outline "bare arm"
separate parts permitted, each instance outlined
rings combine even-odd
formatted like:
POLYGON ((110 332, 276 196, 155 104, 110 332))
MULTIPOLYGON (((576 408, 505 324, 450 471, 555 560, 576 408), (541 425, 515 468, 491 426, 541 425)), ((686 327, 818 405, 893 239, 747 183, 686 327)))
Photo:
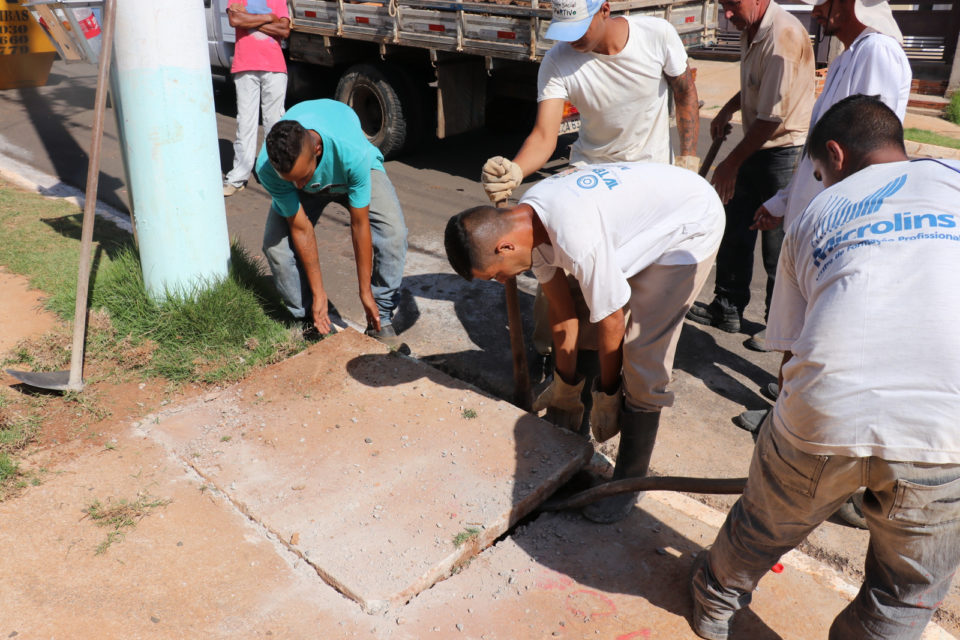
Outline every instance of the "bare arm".
POLYGON ((381 329, 378 309, 374 300, 371 287, 373 256, 372 241, 369 220, 369 205, 360 208, 348 206, 351 220, 351 236, 354 250, 359 288, 359 294, 365 313, 368 324, 377 331, 381 329))
POLYGON ((559 133, 559 128, 562 120, 564 100, 559 99, 542 100, 538 105, 537 118, 533 129, 524 142, 513 161, 522 168, 524 177, 529 175, 543 167, 555 150, 559 133))
POLYGON ((622 363, 622 346, 625 330, 624 311, 621 309, 598 321, 598 353, 600 368, 600 390, 609 394, 616 390, 620 382, 622 363))
POLYGON ((680 145, 680 156, 696 156, 699 130, 699 99, 689 66, 679 77, 665 76, 673 95, 676 108, 676 122, 680 145))
POLYGON ((553 278, 549 281, 541 285, 548 302, 549 315, 554 345, 555 370, 567 384, 574 384, 576 380, 576 367, 579 324, 574 303, 567 280, 562 270, 557 269, 553 278))
POLYGON ((278 21, 263 25, 258 29, 260 32, 278 39, 284 39, 289 37, 290 29, 290 22, 288 18, 280 18, 278 21))
POLYGON ((320 334, 330 333, 331 327, 327 311, 327 297, 324 289, 313 225, 301 206, 294 216, 287 218, 292 245, 303 267, 313 299, 313 308, 307 312, 320 334))
POLYGON ((278 20, 277 16, 273 13, 265 14, 251 14, 247 12, 244 6, 238 3, 228 5, 227 12, 230 26, 237 28, 243 28, 249 30, 259 29, 263 25, 269 24, 278 20))

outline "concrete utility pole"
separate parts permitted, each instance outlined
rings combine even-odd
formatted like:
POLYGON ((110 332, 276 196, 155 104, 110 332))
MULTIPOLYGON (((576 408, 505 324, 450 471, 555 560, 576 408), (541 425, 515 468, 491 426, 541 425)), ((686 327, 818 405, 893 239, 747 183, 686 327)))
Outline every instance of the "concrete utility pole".
POLYGON ((168 292, 187 296, 227 276, 229 264, 229 244, 221 177, 218 142, 203 4, 197 0, 124 0, 118 3, 112 87, 132 209, 135 213, 140 254, 147 293, 157 301, 168 292))

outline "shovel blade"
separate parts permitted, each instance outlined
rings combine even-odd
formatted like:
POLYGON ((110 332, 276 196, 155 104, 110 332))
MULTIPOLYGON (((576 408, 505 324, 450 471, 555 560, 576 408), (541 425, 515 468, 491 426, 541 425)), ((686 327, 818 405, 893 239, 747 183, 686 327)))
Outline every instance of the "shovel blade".
POLYGON ((61 391, 81 391, 84 385, 82 380, 75 384, 70 384, 70 371, 42 372, 29 372, 7 369, 6 372, 24 384, 32 387, 50 390, 61 391))

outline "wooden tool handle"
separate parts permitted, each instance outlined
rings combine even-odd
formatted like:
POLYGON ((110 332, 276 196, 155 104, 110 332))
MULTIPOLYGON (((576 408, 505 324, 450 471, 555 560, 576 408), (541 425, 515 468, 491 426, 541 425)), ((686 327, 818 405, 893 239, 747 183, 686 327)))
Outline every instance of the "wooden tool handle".
POLYGON ((721 146, 725 139, 721 137, 713 140, 711 145, 706 155, 703 160, 699 173, 700 176, 706 178, 721 146))
MULTIPOLYGON (((513 365, 514 383, 514 404, 523 409, 529 411, 531 407, 531 390, 525 343, 523 333, 522 318, 520 312, 516 277, 511 277, 505 284, 505 295, 513 365)), ((495 202, 495 207, 500 208, 506 204, 506 199, 495 202)))

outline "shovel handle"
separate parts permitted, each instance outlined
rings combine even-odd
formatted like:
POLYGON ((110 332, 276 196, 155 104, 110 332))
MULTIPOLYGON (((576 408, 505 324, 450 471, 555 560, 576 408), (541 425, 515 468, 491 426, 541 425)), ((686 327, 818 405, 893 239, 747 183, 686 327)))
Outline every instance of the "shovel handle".
MULTIPOLYGON (((531 389, 524 337, 518 297, 518 288, 516 277, 510 277, 505 284, 505 295, 512 356, 514 380, 514 404, 524 410, 529 411, 531 407, 531 389)), ((495 207, 500 208, 506 204, 506 199, 495 202, 495 207)))
POLYGON ((722 137, 713 139, 713 140, 707 153, 703 160, 699 173, 701 177, 706 178, 723 142, 726 138, 722 137))

